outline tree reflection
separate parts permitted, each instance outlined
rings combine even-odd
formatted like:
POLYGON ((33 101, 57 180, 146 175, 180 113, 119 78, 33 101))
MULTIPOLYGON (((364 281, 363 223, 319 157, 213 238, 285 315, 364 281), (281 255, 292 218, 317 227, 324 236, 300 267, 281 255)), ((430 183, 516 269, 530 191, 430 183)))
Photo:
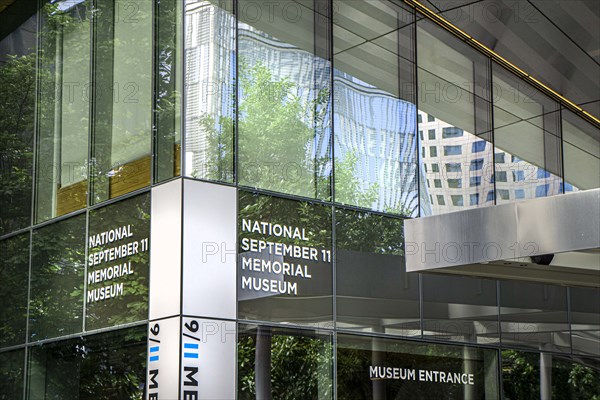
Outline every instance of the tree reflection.
POLYGON ((293 400, 297 399, 316 400, 324 400, 333 398, 332 366, 332 343, 324 337, 317 337, 313 334, 304 335, 300 332, 295 333, 288 331, 260 327, 245 334, 240 334, 238 345, 238 370, 239 382, 238 395, 240 400, 265 399, 274 399, 293 400), (259 341, 267 339, 270 341, 270 353, 265 354, 265 349, 260 349, 259 341), (263 385, 266 378, 271 385, 263 385), (270 361, 264 366, 264 360, 270 361), (263 366, 257 368, 262 362, 263 366))

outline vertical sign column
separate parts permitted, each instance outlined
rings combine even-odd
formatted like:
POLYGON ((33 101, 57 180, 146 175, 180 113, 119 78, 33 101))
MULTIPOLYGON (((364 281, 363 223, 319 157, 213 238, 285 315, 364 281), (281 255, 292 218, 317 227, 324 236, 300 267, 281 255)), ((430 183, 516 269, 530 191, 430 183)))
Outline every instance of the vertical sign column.
POLYGON ((151 214, 150 283, 147 372, 147 400, 178 399, 180 378, 179 370, 181 326, 181 284, 182 180, 178 179, 153 188, 151 194, 151 214))
POLYGON ((237 310, 236 289, 236 253, 237 197, 236 188, 197 181, 184 180, 183 216, 183 296, 181 349, 182 353, 180 399, 235 399, 236 345, 236 326, 235 322, 237 310))

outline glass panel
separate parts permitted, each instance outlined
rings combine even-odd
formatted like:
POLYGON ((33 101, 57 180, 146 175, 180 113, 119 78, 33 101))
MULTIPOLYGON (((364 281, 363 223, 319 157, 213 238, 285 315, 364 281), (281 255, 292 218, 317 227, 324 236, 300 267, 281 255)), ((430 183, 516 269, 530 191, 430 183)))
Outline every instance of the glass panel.
POLYGON ((89 1, 75 2, 62 1, 54 4, 47 4, 42 8, 39 68, 39 89, 36 194, 36 218, 38 222, 84 208, 87 200, 88 180, 87 174, 90 91, 90 18, 89 1))
POLYGON ((324 334, 319 334, 313 331, 297 330, 249 325, 239 325, 238 332, 238 400, 271 399, 286 400, 305 399, 324 400, 333 399, 333 369, 332 336, 324 334))
POLYGON ((416 111, 414 95, 414 37, 413 14, 403 7, 390 2, 372 1, 345 1, 335 3, 334 36, 334 84, 335 180, 335 201, 339 202, 409 216, 416 216, 418 212, 415 115, 416 111))
POLYGON ((157 133, 154 151, 155 155, 155 173, 154 182, 160 182, 181 174, 181 125, 180 121, 181 105, 182 67, 181 44, 182 25, 181 10, 181 1, 175 0, 162 0, 156 3, 156 36, 155 85, 155 107, 156 129, 157 133))
POLYGON ((539 353, 530 353, 512 350, 502 350, 502 368, 503 390, 503 397, 506 399, 540 399, 540 380, 539 353))
POLYGON ((487 203, 480 200, 493 188, 493 147, 491 141, 491 116, 489 62, 487 58, 431 22, 424 20, 418 21, 417 34, 419 109, 420 119, 419 129, 436 132, 421 139, 421 147, 430 149, 429 154, 424 153, 420 161, 421 173, 426 180, 436 178, 442 181, 441 186, 432 188, 421 184, 421 215, 432 215, 483 206, 487 203), (436 173, 428 166, 439 162, 456 167, 436 173), (456 185, 457 180, 464 182, 476 179, 481 183, 477 185, 456 185), (430 201, 431 198, 443 199, 445 197, 452 201, 430 201))
POLYGON ((20 2, 13 5, 20 10, 14 14, 6 12, 0 14, 0 79, 0 142, 0 213, 0 235, 28 226, 31 221, 31 201, 35 98, 36 76, 36 38, 37 34, 36 19, 36 2, 20 2))
POLYGON ((150 194, 143 194, 90 212, 90 218, 86 280, 87 285, 86 300, 86 330, 98 329, 147 319, 148 315, 149 240, 150 214, 150 194))
POLYGON ((337 209, 336 214, 336 247, 337 327, 341 328, 395 334, 405 336, 420 336, 419 301, 419 291, 418 274, 406 274, 404 254, 403 220, 388 218, 366 213, 337 209))
POLYGON ((600 360, 586 358, 573 360, 548 354, 544 355, 551 361, 552 365, 551 375, 552 389, 552 399, 566 399, 583 400, 590 399, 595 400, 600 398, 600 360))
POLYGON ((235 48, 235 18, 232 12, 233 7, 232 0, 213 0, 207 1, 187 0, 185 7, 186 28, 185 39, 186 85, 185 100, 186 137, 185 150, 185 175, 197 178, 229 182, 234 182, 234 94, 235 90, 234 81, 236 63, 235 48))
POLYGON ((23 385, 24 379, 23 374, 25 355, 25 350, 23 349, 0 353, 0 400, 12 400, 21 399, 23 394, 23 385))
POLYGON ((499 399, 497 354, 495 350, 467 347, 430 344, 389 339, 356 336, 337 334, 337 398, 341 400, 378 399, 461 399, 476 399, 495 400, 499 399))
POLYGON ((29 234, 24 234, 0 241, 0 282, 2 282, 2 289, 0 292, 0 304, 2 304, 0 311, 0 348, 14 345, 24 343, 26 334, 29 263, 29 234))
POLYGON ((513 281, 500 281, 501 340, 505 346, 531 347, 537 349, 570 352, 570 342, 567 312, 567 296, 565 287, 513 281))
POLYGON ((327 11, 326 2, 307 0, 282 0, 274 3, 268 0, 239 0, 238 46, 238 105, 238 151, 239 183, 243 185, 312 198, 329 199, 331 190, 331 97, 328 16, 313 10, 313 6, 323 6, 322 13, 327 11))
POLYGON ((498 310, 496 291, 496 281, 463 277, 430 275, 425 273, 422 277, 423 287, 423 335, 437 339, 464 342, 469 342, 489 344, 498 342, 498 310))
POLYGON ((86 221, 84 214, 37 229, 33 233, 31 275, 31 290, 29 306, 29 341, 40 340, 82 332, 84 280, 84 272, 86 221))
POLYGON ((511 178, 505 183, 496 182, 496 190, 508 190, 509 197, 497 196, 497 204, 504 203, 520 198, 527 199, 560 194, 562 185, 560 134, 560 116, 558 104, 498 65, 493 63, 494 119, 494 136, 496 151, 502 151, 506 153, 505 163, 496 163, 496 171, 514 172, 508 174, 511 178), (515 192, 519 189, 523 191, 518 196, 515 192))
POLYGON ((239 192, 239 203, 238 318, 243 319, 315 325, 330 327, 333 318, 331 245, 331 208, 310 203, 257 195, 246 192, 239 192))
POLYGON ((562 114, 563 153, 564 159, 565 192, 598 188, 600 187, 600 149, 600 130, 596 128, 571 112, 563 109, 562 114))
POLYGON ((94 102, 94 123, 92 157, 92 203, 97 203, 141 188, 150 184, 152 111, 152 57, 153 53, 152 40, 152 2, 145 0, 97 0, 94 16, 95 20, 94 91, 92 98, 94 102))
POLYGON ((571 298, 570 307, 571 329, 573 353, 593 355, 594 356, 600 356, 600 289, 594 288, 571 287, 569 291, 571 298))
POLYGON ((80 339, 51 343, 31 348, 28 363, 28 377, 27 398, 32 399, 90 400, 95 399, 142 399, 146 375, 146 326, 81 338, 80 339))

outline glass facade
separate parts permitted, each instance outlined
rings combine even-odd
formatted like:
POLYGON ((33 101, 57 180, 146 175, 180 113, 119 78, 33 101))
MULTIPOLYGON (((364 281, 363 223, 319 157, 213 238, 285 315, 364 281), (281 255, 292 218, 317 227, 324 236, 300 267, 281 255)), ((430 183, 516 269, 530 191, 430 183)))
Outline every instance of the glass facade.
POLYGON ((450 398, 455 399, 589 398, 597 393, 600 370, 600 289, 592 287, 407 272, 405 230, 408 219, 600 188, 600 129, 545 91, 525 81, 410 6, 398 1, 251 0, 17 0, 0 11, 0 302, 0 399, 155 399, 171 371, 179 384, 175 398, 316 399, 450 398), (213 375, 205 375, 205 367, 187 362, 215 359, 213 375), (220 367, 227 364, 234 379, 221 385, 220 367), (212 301, 200 305, 207 291, 212 301), (175 345, 178 359, 168 357, 175 345), (189 389, 200 379, 199 392, 189 389))

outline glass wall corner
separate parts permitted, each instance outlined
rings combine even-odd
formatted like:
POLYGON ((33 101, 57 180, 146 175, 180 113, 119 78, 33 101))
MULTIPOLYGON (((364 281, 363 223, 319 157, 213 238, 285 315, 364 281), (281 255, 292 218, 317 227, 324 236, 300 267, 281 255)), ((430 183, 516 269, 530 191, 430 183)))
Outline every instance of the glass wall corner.
POLYGON ((235 81, 237 64, 236 47, 236 19, 233 12, 233 0, 219 1, 187 1, 184 7, 184 41, 183 56, 185 64, 184 122, 185 130, 183 145, 183 176, 221 182, 234 183, 235 146, 234 133, 236 124, 235 115, 235 81))
POLYGON ((181 162, 182 146, 181 138, 182 126, 181 122, 183 79, 183 39, 182 2, 174 0, 156 2, 154 21, 155 39, 154 48, 155 53, 154 112, 154 124, 155 136, 153 146, 154 164, 153 183, 158 183, 180 175, 182 168, 181 162))

